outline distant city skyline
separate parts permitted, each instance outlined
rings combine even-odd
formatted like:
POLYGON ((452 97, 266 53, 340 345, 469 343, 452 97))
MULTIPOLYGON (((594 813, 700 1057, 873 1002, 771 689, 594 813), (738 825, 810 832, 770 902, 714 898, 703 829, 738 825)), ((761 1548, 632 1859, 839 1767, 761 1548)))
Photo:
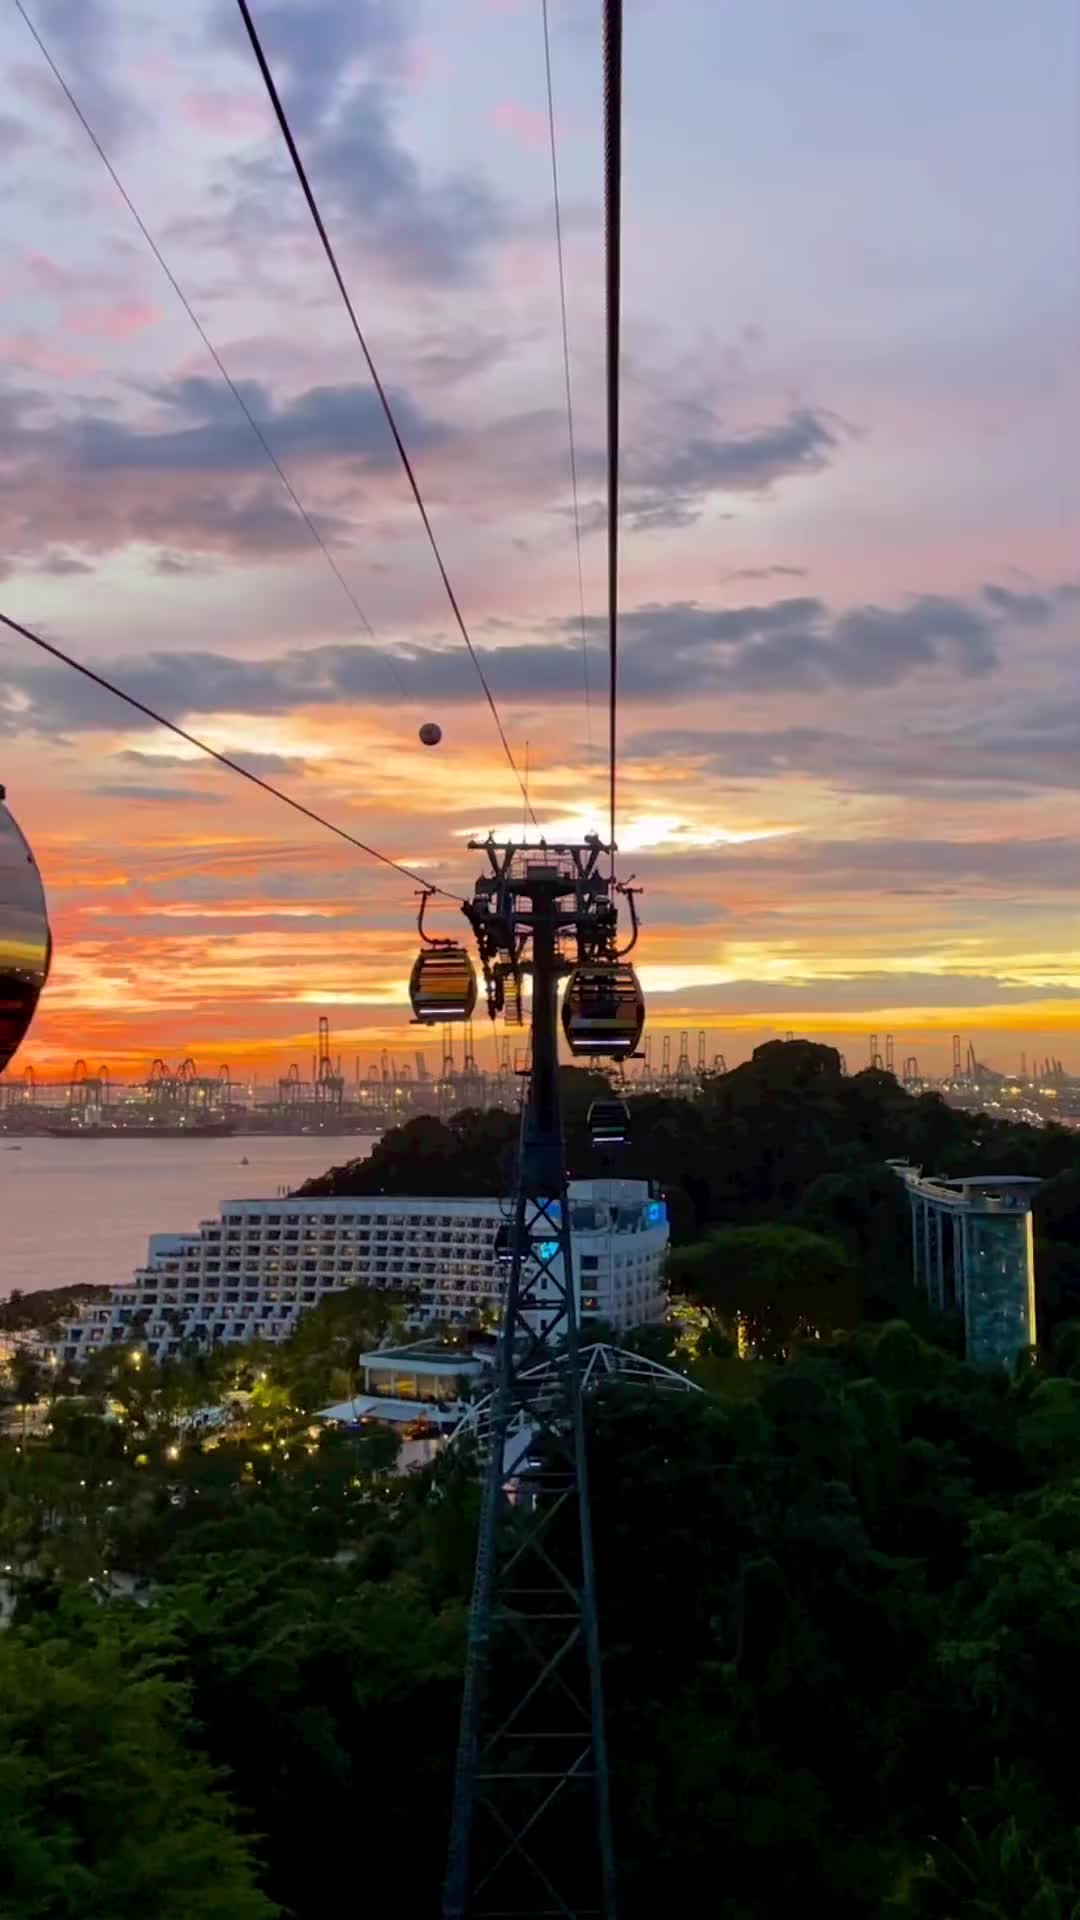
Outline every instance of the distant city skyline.
MULTIPOLYGON (((640 965, 653 1033, 703 1027, 730 1062, 789 1027, 859 1058, 873 1029, 940 1073, 955 1030, 1001 1070, 1049 1052, 1080 1071, 1080 942, 1077 937, 1080 559, 1074 156, 1078 18, 1070 0, 1020 10, 1006 0, 723 8, 692 0, 635 0, 626 20, 620 843, 644 890, 640 965)), ((287 168, 234 7, 198 0, 180 11, 27 0, 30 11, 379 637, 371 643, 289 502, 12 7, 0 17, 0 238, 7 267, 0 349, 0 604, 374 845, 455 889, 476 878, 469 833, 521 829, 523 807, 443 596, 359 355, 287 168), (416 737, 428 719, 444 728, 435 751, 416 737)), ((541 824, 554 837, 605 825, 603 371, 599 9, 550 0, 583 531, 587 706, 570 497, 539 6, 532 0, 265 0, 259 22, 373 350, 393 397, 457 588, 541 824)), ((317 1015, 329 1012, 342 1055, 439 1048, 406 1023, 416 904, 408 882, 365 861, 5 635, 0 640, 0 780, 42 866, 56 939, 53 979, 11 1074, 193 1054, 207 1068, 308 1060, 317 1015)))
MULTIPOLYGON (((749 1058, 758 1045, 791 1037, 834 1047, 843 1055, 849 1074, 869 1065, 869 1042, 874 1034, 883 1060, 887 1034, 893 1039, 897 1075, 912 1055, 926 1078, 947 1078, 951 1067, 953 1033, 959 1033, 964 1060, 971 1044, 981 1065, 1008 1076, 1019 1073, 1022 1061, 1031 1075, 1046 1058, 1059 1059, 1067 1073, 1080 1075, 1080 1052, 1071 1033, 998 1028, 980 1030, 967 1026, 913 1029, 881 1024, 842 1028, 811 1023, 793 1028, 779 1028, 763 1016, 741 1015, 738 1024, 708 1025, 689 1012, 670 1023, 649 1022, 653 1073, 659 1073, 664 1041, 669 1040, 674 1063, 683 1031, 687 1034, 690 1060, 696 1066, 700 1033, 704 1032, 707 1066, 721 1053, 729 1070, 749 1058)), ((67 1086, 76 1062, 83 1061, 91 1078, 104 1065, 116 1081, 138 1083, 158 1058, 174 1070, 188 1057, 194 1058, 201 1074, 211 1075, 227 1064, 237 1085, 255 1076, 265 1088, 295 1062, 309 1080, 317 1040, 314 1031, 276 1042, 219 1039, 203 1046, 153 1044, 101 1054, 83 1049, 60 1059, 52 1049, 35 1047, 36 1029, 0 1081, 0 1087, 17 1087, 30 1067, 40 1085, 67 1086)), ((390 1026, 362 1034, 331 1029, 331 1056, 348 1082, 354 1078, 357 1060, 362 1078, 387 1055, 413 1075, 417 1051, 425 1055, 428 1075, 435 1080, 441 1072, 442 1044, 440 1033, 390 1026)), ((523 1049, 528 1033, 499 1026, 492 1030, 486 1019, 475 1023, 474 1046, 480 1072, 495 1072, 498 1046, 508 1037, 512 1048, 523 1049)), ((464 1028, 455 1027, 453 1045, 456 1070, 460 1073, 464 1054, 464 1028)), ((640 1069, 640 1062, 627 1068, 631 1083, 640 1069)), ((588 1066, 566 1055, 566 1065, 588 1066)))

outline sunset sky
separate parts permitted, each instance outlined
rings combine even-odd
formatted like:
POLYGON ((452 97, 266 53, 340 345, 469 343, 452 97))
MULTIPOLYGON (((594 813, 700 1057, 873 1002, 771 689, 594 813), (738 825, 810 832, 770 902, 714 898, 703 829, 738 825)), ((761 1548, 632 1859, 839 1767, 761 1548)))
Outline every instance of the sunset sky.
MULTIPOLYGON (((1080 1071, 1077 829, 1080 825, 1080 522, 1076 0, 626 0, 620 846, 645 891, 639 964, 655 1031, 704 1028, 730 1062, 778 1031, 825 1036, 861 1063, 871 1029, 941 1069, 956 1030, 1001 1068, 1049 1051, 1080 1071)), ((522 803, 446 601, 365 369, 277 134, 232 0, 25 0, 66 78, 376 633, 365 633, 11 4, 0 13, 0 605, 386 852, 459 889, 479 871, 469 833, 522 829, 522 803), (425 719, 445 730, 437 751, 417 743, 425 719)), ((583 529, 587 702, 573 532, 539 0, 262 0, 253 6, 375 359, 392 394, 452 578, 544 828, 566 836, 604 825, 606 672, 599 0, 549 0, 583 529)), ((0 782, 42 865, 57 944, 52 982, 13 1072, 66 1073, 77 1054, 124 1074, 158 1054, 269 1071, 308 1057, 322 1012, 344 1057, 415 1048, 404 989, 415 938, 411 887, 219 769, 4 632, 0 638, 0 782)))

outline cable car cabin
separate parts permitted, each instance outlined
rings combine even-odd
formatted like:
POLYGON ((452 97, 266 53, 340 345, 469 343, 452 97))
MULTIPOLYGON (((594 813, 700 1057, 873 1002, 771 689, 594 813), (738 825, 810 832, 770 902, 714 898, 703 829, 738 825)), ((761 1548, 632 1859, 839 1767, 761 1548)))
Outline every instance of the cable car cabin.
POLYGON ((0 1073, 6 1067, 29 1028, 48 975, 51 957, 51 937, 42 882, 30 848, 3 802, 5 790, 0 785, 0 1073))
POLYGON ((578 967, 570 976, 563 999, 562 1018, 565 1036, 574 1055, 626 1057, 635 1053, 644 1023, 644 1001, 634 968, 626 963, 609 962, 578 967))
POLYGON ((465 948, 453 943, 422 948, 413 966, 408 989, 416 1023, 429 1024, 467 1020, 472 1014, 477 1000, 477 981, 472 961, 465 948))
POLYGON ((497 1264, 501 1266, 511 1265, 513 1259, 514 1237, 514 1228, 511 1222, 503 1221, 497 1229, 494 1244, 494 1257, 497 1264))
POLYGON ((592 1143, 596 1147, 622 1146, 626 1142, 629 1123, 628 1109, 623 1102, 614 1100, 593 1102, 588 1113, 588 1126, 592 1143))

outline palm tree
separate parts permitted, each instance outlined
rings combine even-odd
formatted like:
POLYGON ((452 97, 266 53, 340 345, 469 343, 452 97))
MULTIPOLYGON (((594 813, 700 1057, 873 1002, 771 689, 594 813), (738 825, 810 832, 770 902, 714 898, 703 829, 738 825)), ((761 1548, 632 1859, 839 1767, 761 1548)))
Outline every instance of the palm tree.
POLYGON ((1016 1818, 1012 1816, 982 1837, 966 1819, 959 1839, 953 1848, 936 1841, 923 1864, 908 1877, 902 1893, 893 1900, 891 1911, 897 1915, 918 1916, 918 1920, 1080 1920, 1080 1829, 1066 1830, 1060 1840, 1060 1858, 1053 1863, 1021 1833, 1016 1818))

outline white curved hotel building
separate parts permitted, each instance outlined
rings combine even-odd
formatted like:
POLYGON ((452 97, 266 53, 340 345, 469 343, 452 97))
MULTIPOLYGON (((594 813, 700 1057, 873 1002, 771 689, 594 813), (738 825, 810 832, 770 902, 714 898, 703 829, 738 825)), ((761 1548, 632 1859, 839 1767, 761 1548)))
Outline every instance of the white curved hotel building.
MULTIPOLYGON (((413 1325, 473 1322, 482 1309, 499 1305, 507 1267, 496 1258, 496 1237, 508 1218, 507 1205, 494 1198, 372 1197, 290 1198, 226 1201, 216 1219, 203 1221, 193 1233, 152 1235, 146 1263, 106 1301, 88 1309, 52 1344, 57 1356, 71 1363, 115 1343, 137 1343, 156 1359, 167 1358, 193 1342, 205 1345, 288 1338, 303 1312, 335 1290, 357 1285, 403 1293, 410 1300, 413 1325)), ((662 1320, 666 1306, 664 1273, 669 1234, 666 1207, 644 1180, 604 1179, 571 1183, 569 1193, 579 1318, 584 1325, 601 1320, 620 1330, 662 1320)))

